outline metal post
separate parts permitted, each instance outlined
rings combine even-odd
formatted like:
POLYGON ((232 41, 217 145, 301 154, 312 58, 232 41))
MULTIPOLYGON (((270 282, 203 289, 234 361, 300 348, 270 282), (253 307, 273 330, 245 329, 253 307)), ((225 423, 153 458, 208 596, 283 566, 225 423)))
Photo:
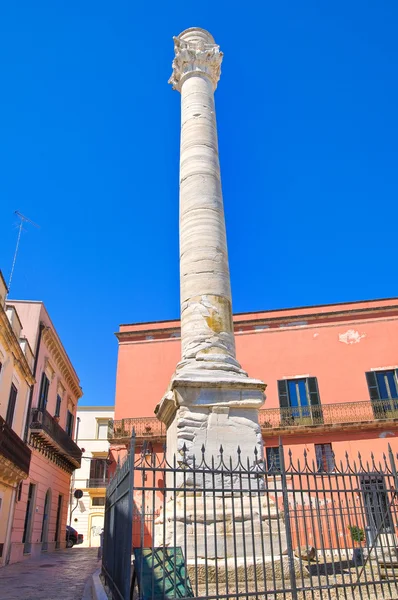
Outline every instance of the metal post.
POLYGON ((289 564, 289 573, 291 588, 292 600, 297 600, 297 587, 292 540, 290 521, 288 495, 286 471, 285 470, 284 451, 281 438, 279 438, 279 455, 280 461, 281 477, 283 500, 286 534, 286 539, 289 564))

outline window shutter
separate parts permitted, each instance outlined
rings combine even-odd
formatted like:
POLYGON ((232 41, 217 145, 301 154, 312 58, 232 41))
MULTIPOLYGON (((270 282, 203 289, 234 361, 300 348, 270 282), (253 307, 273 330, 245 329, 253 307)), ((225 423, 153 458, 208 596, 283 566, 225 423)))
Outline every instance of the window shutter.
POLYGON ((44 403, 43 408, 46 409, 48 397, 49 387, 50 383, 47 377, 45 379, 45 386, 44 399, 44 403))
POLYGON ((44 410, 46 409, 48 393, 49 389, 49 381, 47 377, 43 371, 42 375, 40 389, 39 398, 39 402, 38 406, 40 410, 44 410))
POLYGON ((16 386, 12 383, 11 387, 8 404, 6 416, 6 421, 9 426, 12 427, 12 424, 14 416, 16 402, 17 394, 17 390, 16 386))
POLYGON ((310 405, 315 406, 319 406, 320 404, 319 391, 318 392, 317 378, 315 377, 309 377, 307 380, 307 387, 309 396, 310 404, 310 405))
POLYGON ((41 409, 43 405, 43 392, 45 384, 45 375, 46 374, 42 373, 41 381, 40 385, 39 398, 38 406, 40 410, 41 409))
POLYGON ((288 408, 289 406, 288 388, 287 384, 287 380, 278 380, 278 391, 280 408, 288 408))
POLYGON ((366 372, 366 377, 369 390, 370 398, 372 400, 379 400, 380 398, 377 382, 376 376, 375 372, 366 372))

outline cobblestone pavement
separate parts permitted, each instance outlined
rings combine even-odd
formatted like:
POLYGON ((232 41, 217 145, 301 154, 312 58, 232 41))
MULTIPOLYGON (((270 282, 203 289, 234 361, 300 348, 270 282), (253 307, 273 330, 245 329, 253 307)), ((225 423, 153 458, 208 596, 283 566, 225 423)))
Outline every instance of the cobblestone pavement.
POLYGON ((0 600, 82 600, 87 580, 99 566, 97 556, 98 550, 94 548, 89 548, 73 547, 75 548, 43 554, 38 560, 27 560, 0 568, 0 600))

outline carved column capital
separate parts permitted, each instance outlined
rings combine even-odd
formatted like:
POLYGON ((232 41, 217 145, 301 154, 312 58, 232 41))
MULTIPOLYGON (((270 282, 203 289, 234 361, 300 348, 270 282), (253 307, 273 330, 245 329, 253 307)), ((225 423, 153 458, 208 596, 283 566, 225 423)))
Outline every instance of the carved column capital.
POLYGON ((181 91, 181 87, 184 81, 189 77, 196 75, 207 77, 212 82, 213 90, 215 90, 221 74, 221 65, 223 54, 218 46, 210 34, 204 30, 194 28, 185 32, 174 38, 174 45, 175 57, 172 64, 173 72, 169 80, 174 89, 181 91))

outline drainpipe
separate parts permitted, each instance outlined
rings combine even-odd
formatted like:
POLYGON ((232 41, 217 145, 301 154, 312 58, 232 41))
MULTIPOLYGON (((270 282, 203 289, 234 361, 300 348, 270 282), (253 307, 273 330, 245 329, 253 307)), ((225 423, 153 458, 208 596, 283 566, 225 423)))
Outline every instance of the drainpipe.
MULTIPOLYGON (((35 383, 30 386, 30 391, 28 404, 28 408, 26 416, 25 424, 24 439, 25 444, 28 440, 28 434, 30 422, 30 416, 32 404, 34 387, 35 383)), ((34 378, 36 379, 36 375, 37 369, 38 359, 42 336, 42 333, 45 327, 44 323, 42 321, 40 324, 39 332, 35 354, 33 373, 34 378)))

